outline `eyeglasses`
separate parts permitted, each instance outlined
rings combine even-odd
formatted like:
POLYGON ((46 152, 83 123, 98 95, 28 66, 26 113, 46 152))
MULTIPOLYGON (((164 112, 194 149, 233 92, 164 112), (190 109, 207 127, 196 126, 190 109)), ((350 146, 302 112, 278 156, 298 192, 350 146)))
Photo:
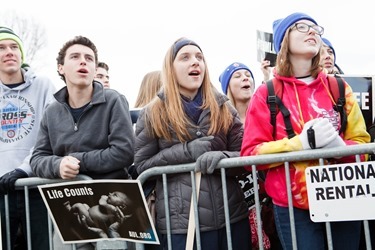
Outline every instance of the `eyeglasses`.
POLYGON ((308 33, 310 30, 311 27, 317 34, 321 36, 324 32, 324 28, 322 26, 316 25, 309 25, 305 23, 295 23, 295 25, 294 25, 299 32, 304 33, 308 33))

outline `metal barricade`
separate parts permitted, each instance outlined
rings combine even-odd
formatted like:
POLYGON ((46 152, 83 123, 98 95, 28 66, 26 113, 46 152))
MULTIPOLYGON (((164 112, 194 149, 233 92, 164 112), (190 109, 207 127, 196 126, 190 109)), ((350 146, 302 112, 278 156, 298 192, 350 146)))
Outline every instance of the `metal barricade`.
MULTIPOLYGON (((375 153, 375 143, 369 143, 367 144, 355 145, 338 148, 326 149, 318 149, 314 150, 275 154, 252 156, 225 159, 221 160, 216 168, 220 169, 223 188, 224 208, 226 223, 226 232, 228 236, 228 249, 232 249, 228 202, 228 196, 226 186, 226 182, 225 169, 246 166, 252 166, 252 172, 253 176, 257 176, 256 166, 259 165, 283 162, 287 171, 289 168, 289 162, 319 159, 322 165, 323 159, 328 158, 352 155, 356 155, 359 162, 359 154, 375 153)), ((168 174, 183 173, 191 173, 193 193, 193 200, 196 229, 196 234, 195 241, 198 250, 201 248, 199 225, 197 196, 195 185, 194 163, 156 167, 144 171, 138 178, 143 185, 150 177, 161 176, 163 184, 164 193, 164 197, 168 197, 167 182, 167 178, 168 174)), ((30 224, 30 218, 28 205, 28 190, 39 185, 48 184, 72 180, 50 179, 35 178, 17 179, 16 186, 17 189, 24 189, 25 193, 27 226, 27 246, 31 249, 30 224)), ((255 188, 255 200, 257 220, 257 228, 259 240, 259 249, 264 249, 262 242, 262 232, 260 216, 260 203, 258 190, 255 188)), ((171 237, 169 215, 169 209, 168 199, 164 199, 166 212, 167 234, 167 240, 169 249, 171 249, 171 237)), ((290 217, 292 228, 293 249, 297 249, 296 238, 293 214, 293 207, 289 204, 290 217)), ((367 249, 371 249, 370 233, 368 221, 364 221, 364 228, 366 244, 367 249)), ((6 210, 7 224, 7 237, 8 243, 10 238, 9 227, 9 209, 6 210)), ((52 225, 50 220, 49 225, 50 247, 52 250, 52 225)), ((291 195, 290 180, 287 175, 288 195, 291 205, 291 195)), ((327 234, 329 249, 333 249, 330 232, 328 229, 327 234)), ((91 178, 80 174, 76 180, 90 180, 91 178)), ((138 250, 144 249, 144 244, 136 243, 134 247, 138 250)), ((254 177, 254 186, 258 187, 257 179, 254 177)), ((116 240, 112 244, 116 245, 116 240)), ((97 247, 97 249, 105 249, 103 248, 97 247)), ((111 248, 115 250, 121 248, 111 248)), ((327 224, 329 230, 329 222, 327 224)), ((75 249, 74 244, 72 249, 75 249)))
MULTIPOLYGON (((323 159, 353 155, 356 155, 357 162, 359 162, 359 154, 375 153, 375 143, 365 144, 348 146, 337 148, 302 151, 274 154, 241 157, 225 159, 221 160, 216 168, 221 168, 221 175, 222 179, 226 224, 226 230, 228 238, 228 249, 232 249, 230 238, 230 228, 227 193, 225 182, 225 169, 237 167, 252 166, 252 172, 253 176, 257 176, 256 165, 260 165, 283 162, 286 169, 286 176, 289 204, 289 209, 292 231, 293 250, 297 249, 297 243, 293 213, 292 198, 289 173, 289 162, 312 160, 319 159, 320 165, 323 165, 323 159)), ((167 175, 176 173, 191 172, 193 191, 194 210, 196 225, 199 225, 197 213, 197 205, 195 185, 194 163, 184 164, 150 168, 137 177, 143 185, 149 178, 156 176, 161 176, 163 184, 164 197, 168 197, 167 188, 167 175)), ((255 202, 256 206, 257 226, 259 241, 259 249, 264 249, 263 244, 260 210, 261 210, 258 190, 255 188, 255 202)), ((168 204, 168 200, 164 198, 165 206, 167 229, 168 249, 171 249, 171 238, 168 204)), ((372 249, 371 245, 368 221, 364 221, 364 227, 366 244, 367 250, 372 249)), ((331 237, 329 222, 326 222, 327 228, 327 239, 329 249, 333 249, 331 237)), ((197 249, 200 250, 199 226, 196 226, 196 239, 197 249)), ((144 249, 142 244, 137 244, 137 249, 144 249)), ((257 178, 254 178, 254 186, 258 187, 257 178)))
MULTIPOLYGON (((15 184, 16 190, 24 190, 25 198, 26 227, 27 245, 27 249, 31 249, 31 236, 30 227, 31 229, 30 220, 30 216, 29 193, 29 188, 35 188, 39 185, 41 185, 71 181, 86 180, 91 180, 92 178, 88 176, 84 175, 78 175, 74 180, 52 179, 48 179, 35 177, 25 178, 17 180, 15 184)), ((6 236, 7 244, 7 249, 11 249, 10 240, 10 232, 9 209, 8 195, 4 195, 5 211, 6 236)), ((49 232, 49 245, 51 250, 53 245, 52 240, 53 237, 52 232, 52 223, 50 218, 48 222, 49 232)), ((74 245, 72 249, 75 249, 74 245)))

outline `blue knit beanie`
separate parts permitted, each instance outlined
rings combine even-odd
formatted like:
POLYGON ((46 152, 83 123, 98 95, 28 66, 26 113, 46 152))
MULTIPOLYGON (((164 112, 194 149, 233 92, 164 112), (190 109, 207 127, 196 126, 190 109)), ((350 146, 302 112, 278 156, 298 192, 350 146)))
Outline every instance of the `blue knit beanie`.
POLYGON ((239 70, 244 69, 250 72, 251 78, 252 76, 254 83, 255 81, 253 75, 251 71, 247 66, 243 64, 238 62, 234 62, 225 69, 222 73, 219 78, 220 83, 221 81, 222 90, 226 95, 227 93, 229 82, 233 73, 239 70))
POLYGON ((306 14, 297 12, 297 13, 290 14, 290 15, 282 19, 275 20, 273 23, 273 36, 274 48, 277 54, 279 52, 281 48, 281 44, 283 40, 285 33, 287 29, 298 21, 301 20, 308 20, 312 22, 317 25, 317 22, 311 17, 306 14))
POLYGON ((333 52, 334 56, 334 64, 336 61, 336 56, 335 51, 331 43, 328 39, 324 38, 322 38, 323 43, 327 45, 333 52))

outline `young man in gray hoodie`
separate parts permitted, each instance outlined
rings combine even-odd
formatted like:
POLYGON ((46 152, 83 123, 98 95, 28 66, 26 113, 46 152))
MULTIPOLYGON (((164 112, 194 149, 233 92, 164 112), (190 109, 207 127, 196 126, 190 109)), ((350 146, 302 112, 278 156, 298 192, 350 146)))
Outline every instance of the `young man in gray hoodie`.
MULTIPOLYGON (((38 76, 24 63, 25 57, 23 44, 21 40, 11 29, 4 27, 0 27, 0 109, 1 114, 0 157, 1 161, 0 172, 0 196, 2 239, 3 249, 7 249, 8 244, 13 248, 16 243, 17 231, 20 225, 24 233, 22 236, 26 235, 26 226, 24 192, 23 190, 15 190, 15 181, 20 178, 25 178, 33 175, 29 163, 32 150, 35 144, 39 127, 40 121, 47 105, 53 100, 53 94, 55 91, 55 87, 49 78, 38 76), (6 241, 6 225, 4 207, 4 194, 8 194, 10 218, 10 228, 11 242, 6 241)), ((47 211, 39 192, 37 188, 29 189, 30 205, 30 213, 32 245, 32 249, 48 249, 48 220, 47 211)))

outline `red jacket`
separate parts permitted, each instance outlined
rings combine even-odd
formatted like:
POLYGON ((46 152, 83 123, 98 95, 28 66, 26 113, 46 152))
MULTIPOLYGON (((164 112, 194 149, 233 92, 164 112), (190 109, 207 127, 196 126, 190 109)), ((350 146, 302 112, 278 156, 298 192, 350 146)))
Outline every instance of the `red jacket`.
MULTIPOLYGON (((321 71, 315 80, 308 84, 293 77, 283 77, 276 74, 274 76, 284 83, 282 101, 289 110, 291 114, 291 122, 296 135, 295 137, 288 139, 282 114, 279 111, 276 118, 277 129, 276 130, 276 139, 273 138, 273 128, 270 122, 270 112, 267 103, 268 92, 265 83, 257 89, 252 98, 247 112, 242 146, 240 156, 257 155, 275 153, 289 152, 303 150, 299 135, 302 131, 304 124, 313 118, 324 117, 329 118, 338 131, 340 124, 340 116, 333 108, 334 100, 328 88, 327 75, 321 71)), ((351 87, 345 81, 345 89, 346 103, 345 107, 347 114, 347 127, 343 134, 343 139, 347 145, 366 143, 370 141, 370 137, 366 130, 365 122, 358 104, 353 95, 351 87)), ((258 170, 263 169, 269 169, 266 180, 265 185, 267 193, 272 197, 274 203, 280 206, 288 206, 286 185, 285 180, 285 169, 283 163, 276 163, 271 165, 267 165, 257 166, 258 170)), ((293 206, 304 209, 308 209, 308 201, 305 176, 304 171, 309 166, 315 166, 319 165, 318 159, 313 161, 296 162, 290 163, 290 175, 292 184, 293 206)), ((355 162, 355 157, 353 156, 340 158, 339 162, 355 162)), ((366 160, 364 154, 361 160, 366 160)), ((251 167, 249 167, 247 171, 251 171, 251 167)))

